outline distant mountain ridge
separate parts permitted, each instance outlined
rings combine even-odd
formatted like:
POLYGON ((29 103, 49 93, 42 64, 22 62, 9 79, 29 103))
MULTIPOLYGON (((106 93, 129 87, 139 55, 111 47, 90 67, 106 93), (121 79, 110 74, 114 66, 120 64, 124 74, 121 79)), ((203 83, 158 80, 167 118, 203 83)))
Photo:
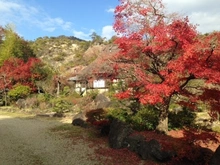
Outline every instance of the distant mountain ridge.
POLYGON ((67 72, 70 72, 74 67, 81 66, 87 66, 96 59, 96 58, 101 56, 101 54, 106 53, 105 49, 109 49, 111 44, 107 43, 100 44, 96 44, 90 41, 86 41, 73 36, 68 36, 60 35, 62 36, 54 37, 42 37, 38 38, 34 41, 30 41, 31 47, 38 58, 39 58, 44 62, 49 65, 57 72, 61 75, 67 75, 67 72))

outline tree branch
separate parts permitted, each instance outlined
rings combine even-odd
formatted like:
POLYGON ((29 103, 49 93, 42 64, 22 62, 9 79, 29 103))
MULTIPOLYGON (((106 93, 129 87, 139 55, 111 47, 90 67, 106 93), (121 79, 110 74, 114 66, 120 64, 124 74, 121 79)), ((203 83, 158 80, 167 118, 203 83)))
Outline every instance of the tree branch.
POLYGON ((186 80, 180 87, 181 90, 188 84, 190 80, 195 79, 195 76, 192 74, 190 74, 188 78, 186 80))

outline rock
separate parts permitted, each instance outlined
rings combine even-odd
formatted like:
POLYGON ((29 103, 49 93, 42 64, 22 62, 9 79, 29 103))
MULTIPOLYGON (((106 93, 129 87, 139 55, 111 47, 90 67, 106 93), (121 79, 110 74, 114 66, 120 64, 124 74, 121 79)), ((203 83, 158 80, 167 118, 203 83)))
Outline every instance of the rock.
POLYGON ((79 118, 83 120, 84 121, 88 120, 87 119, 85 112, 81 112, 75 115, 74 116, 72 120, 79 118))
POLYGON ((98 94, 95 99, 94 102, 95 100, 96 109, 100 109, 108 107, 111 103, 111 101, 108 97, 103 94, 98 94))
POLYGON ((55 117, 64 117, 64 114, 62 113, 56 113, 52 116, 55 117))
POLYGON ((169 161, 174 157, 176 157, 176 153, 175 152, 165 151, 161 151, 153 155, 156 160, 161 162, 165 162, 169 161))
POLYGON ((102 93, 100 94, 98 94, 95 99, 95 101, 94 99, 95 103, 102 102, 110 102, 110 99, 102 93))
POLYGON ((37 114, 36 115, 36 116, 45 117, 55 117, 56 113, 57 112, 51 112, 51 113, 37 114))
POLYGON ((220 163, 220 144, 219 146, 216 150, 212 157, 211 158, 209 165, 219 165, 220 163))
POLYGON ((175 154, 171 152, 163 151, 161 149, 160 143, 156 140, 153 139, 149 141, 145 141, 145 138, 141 135, 130 135, 133 131, 131 127, 127 124, 116 119, 114 119, 111 124, 110 126, 109 139, 109 144, 111 148, 113 148, 118 149, 127 147, 130 150, 138 154, 144 160, 150 159, 155 160, 162 162, 165 162, 170 160, 175 154))
POLYGON ((170 160, 171 158, 175 156, 175 153, 164 151, 161 150, 161 147, 158 141, 154 139, 151 140, 147 142, 148 141, 142 141, 141 140, 139 149, 138 153, 141 157, 141 158, 145 160, 149 159, 153 159, 161 162, 165 162, 170 160))
POLYGON ((109 136, 110 129, 110 125, 104 125, 103 127, 102 125, 101 131, 101 135, 107 136, 108 134, 109 136))
POLYGON ((142 141, 140 142, 140 146, 138 152, 138 153, 141 157, 141 158, 145 160, 150 159, 152 159, 152 155, 154 158, 154 154, 155 156, 157 152, 160 152, 161 148, 159 143, 157 142, 159 141, 153 140, 152 140, 148 142, 146 141, 142 141))
POLYGON ((105 108, 109 107, 111 103, 112 102, 98 102, 96 106, 98 106, 96 108, 98 109, 105 108))
POLYGON ((72 125, 77 126, 84 127, 82 128, 87 128, 88 126, 88 125, 85 121, 80 118, 75 118, 77 119, 73 119, 72 124, 72 125))
POLYGON ((140 143, 146 139, 141 135, 131 135, 129 136, 125 139, 125 143, 126 143, 128 149, 136 153, 138 153, 140 147, 140 143))
POLYGON ((126 144, 125 140, 133 131, 131 127, 127 124, 123 122, 116 119, 113 119, 112 123, 111 121, 109 136, 109 144, 111 148, 113 148, 117 149, 127 147, 126 144))
POLYGON ((86 121, 92 124, 97 121, 99 121, 103 119, 106 113, 107 112, 103 109, 93 109, 85 111, 85 113, 86 121))

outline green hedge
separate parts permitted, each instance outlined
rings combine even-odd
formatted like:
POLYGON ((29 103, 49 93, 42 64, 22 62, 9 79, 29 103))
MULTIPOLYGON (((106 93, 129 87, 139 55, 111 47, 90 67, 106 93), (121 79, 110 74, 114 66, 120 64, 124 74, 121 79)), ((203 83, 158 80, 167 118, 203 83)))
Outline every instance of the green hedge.
POLYGON ((18 100, 20 98, 24 98, 28 96, 28 94, 29 96, 31 92, 31 88, 28 86, 26 86, 18 84, 19 85, 14 86, 10 91, 9 89, 8 96, 9 96, 11 100, 18 100))

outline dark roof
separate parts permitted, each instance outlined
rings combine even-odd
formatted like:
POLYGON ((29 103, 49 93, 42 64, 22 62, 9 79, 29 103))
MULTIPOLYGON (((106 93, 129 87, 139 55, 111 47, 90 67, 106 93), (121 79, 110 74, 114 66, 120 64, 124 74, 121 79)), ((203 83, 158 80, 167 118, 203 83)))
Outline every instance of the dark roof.
POLYGON ((71 81, 86 81, 86 80, 81 78, 81 77, 78 76, 74 76, 69 78, 66 80, 71 81))
POLYGON ((88 79, 92 77, 103 76, 109 76, 113 74, 114 74, 113 62, 111 60, 112 56, 116 53, 119 51, 118 50, 117 46, 113 45, 112 45, 105 47, 105 48, 99 57, 98 57, 91 63, 85 68, 81 71, 79 72, 78 76, 82 79, 88 79))

